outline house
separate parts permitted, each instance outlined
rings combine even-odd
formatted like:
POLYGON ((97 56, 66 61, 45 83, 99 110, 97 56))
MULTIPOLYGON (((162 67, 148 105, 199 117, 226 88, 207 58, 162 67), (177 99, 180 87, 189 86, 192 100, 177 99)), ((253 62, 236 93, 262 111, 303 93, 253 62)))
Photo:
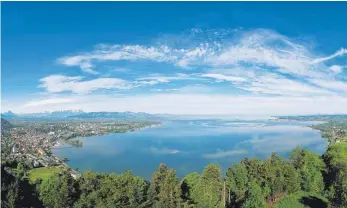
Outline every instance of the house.
POLYGON ((33 163, 33 167, 35 167, 35 168, 40 166, 40 163, 38 161, 34 160, 33 163))
POLYGON ((38 153, 41 155, 39 156, 43 156, 47 154, 46 153, 42 148, 38 148, 38 153))
POLYGON ((12 148, 12 154, 16 154, 18 152, 18 148, 17 145, 14 145, 12 148))

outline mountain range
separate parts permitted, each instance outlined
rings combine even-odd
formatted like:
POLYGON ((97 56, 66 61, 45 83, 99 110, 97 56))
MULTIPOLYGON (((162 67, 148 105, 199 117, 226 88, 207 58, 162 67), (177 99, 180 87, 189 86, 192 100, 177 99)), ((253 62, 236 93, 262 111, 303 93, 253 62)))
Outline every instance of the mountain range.
POLYGON ((74 111, 72 110, 65 110, 63 111, 46 112, 38 113, 20 114, 16 114, 10 111, 1 114, 2 119, 3 118, 57 118, 78 119, 106 118, 109 119, 158 119, 159 117, 155 115, 150 114, 141 112, 85 112, 81 110, 74 111))

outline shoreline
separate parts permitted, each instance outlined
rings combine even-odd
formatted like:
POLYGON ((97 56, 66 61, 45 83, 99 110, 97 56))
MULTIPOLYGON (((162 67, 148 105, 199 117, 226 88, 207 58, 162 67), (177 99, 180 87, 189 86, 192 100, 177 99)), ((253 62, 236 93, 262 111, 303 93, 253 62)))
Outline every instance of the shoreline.
MULTIPOLYGON (((139 131, 149 128, 154 128, 162 126, 167 122, 163 122, 159 124, 151 125, 147 126, 137 130, 141 130, 139 131)), ((310 123, 305 123, 309 125, 307 125, 301 126, 304 128, 308 128, 314 131, 319 131, 320 133, 320 138, 326 141, 327 141, 326 139, 322 137, 321 133, 323 133, 320 130, 312 128, 309 124, 310 123)), ((79 169, 77 171, 71 167, 66 163, 64 163, 65 166, 70 168, 75 172, 73 173, 82 174, 83 172, 83 171, 79 169)), ((99 135, 91 135, 94 136, 99 136, 111 134, 117 134, 119 133, 110 132, 105 134, 99 135)), ((118 132, 121 133, 125 133, 134 132, 132 131, 128 131, 124 132, 118 132)), ((72 146, 68 146, 72 148, 74 147, 72 146)), ((84 138, 82 137, 80 137, 82 139, 84 138)), ((70 162, 70 158, 68 158, 69 160, 70 162)), ((54 156, 58 157, 57 155, 54 156)), ((78 138, 79 138, 79 137, 75 137, 78 138)), ((87 136, 83 136, 85 137, 87 136)), ((328 144, 329 146, 329 143, 328 144)))
MULTIPOLYGON (((150 128, 154 128, 159 127, 163 125, 163 122, 161 122, 157 124, 153 124, 148 126, 144 126, 143 128, 139 128, 134 130, 129 130, 122 132, 108 132, 104 134, 88 135, 84 136, 80 136, 72 137, 65 141, 62 139, 58 139, 61 141, 57 141, 58 145, 58 147, 55 143, 50 149, 52 153, 52 157, 57 161, 59 161, 59 164, 62 165, 71 170, 72 173, 70 174, 76 179, 79 175, 83 174, 81 172, 77 171, 64 162, 59 156, 55 155, 52 151, 52 149, 58 149, 65 144, 63 144, 59 142, 63 142, 68 145, 69 145, 70 148, 79 148, 74 146, 67 143, 66 141, 70 140, 71 139, 81 138, 82 139, 86 137, 99 136, 101 136, 111 134, 127 133, 137 131, 146 129, 150 128)), ((70 159, 68 158, 67 158, 68 160, 70 159)))

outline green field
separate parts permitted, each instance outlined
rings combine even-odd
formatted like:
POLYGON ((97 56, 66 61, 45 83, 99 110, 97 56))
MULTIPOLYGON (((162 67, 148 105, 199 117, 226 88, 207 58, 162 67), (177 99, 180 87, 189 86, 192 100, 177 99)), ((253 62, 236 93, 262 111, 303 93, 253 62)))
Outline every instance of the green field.
POLYGON ((346 148, 347 148, 347 142, 345 141, 343 142, 339 142, 341 143, 335 144, 346 148))
POLYGON ((32 184, 37 178, 41 178, 42 180, 46 180, 55 173, 59 173, 60 172, 62 167, 60 166, 57 166, 53 167, 43 167, 31 169, 29 172, 29 179, 32 184))
POLYGON ((275 207, 276 208, 319 208, 327 208, 329 204, 328 200, 325 198, 319 195, 312 194, 304 192, 297 192, 299 193, 291 194, 289 195, 280 200, 275 207))

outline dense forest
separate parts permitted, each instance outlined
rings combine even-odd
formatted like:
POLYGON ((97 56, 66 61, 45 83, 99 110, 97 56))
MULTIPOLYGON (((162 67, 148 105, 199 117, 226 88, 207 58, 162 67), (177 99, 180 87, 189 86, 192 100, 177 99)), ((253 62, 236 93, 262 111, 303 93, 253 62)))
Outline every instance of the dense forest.
MULTIPOLYGON (((28 207, 33 201, 47 207, 57 208, 66 207, 86 208, 99 207, 126 207, 130 208, 141 207, 173 208, 180 207, 221 207, 239 207, 250 208, 273 207, 281 208, 292 207, 347 207, 347 142, 330 145, 322 157, 305 149, 297 148, 293 150, 289 159, 285 159, 273 153, 268 159, 264 160, 253 158, 245 158, 240 162, 229 167, 225 174, 221 172, 221 167, 215 164, 208 164, 201 173, 191 173, 179 180, 174 171, 164 164, 160 164, 157 170, 153 174, 151 180, 147 181, 140 177, 133 175, 130 170, 120 174, 106 174, 87 171, 75 180, 69 172, 65 171, 55 174, 46 180, 38 179, 33 184, 25 184, 23 180, 25 173, 25 166, 21 165, 15 177, 8 175, 2 165, 2 206, 7 207, 28 207), (31 193, 22 192, 24 188, 31 193)), ((40 207, 37 203, 34 207, 40 207)))

